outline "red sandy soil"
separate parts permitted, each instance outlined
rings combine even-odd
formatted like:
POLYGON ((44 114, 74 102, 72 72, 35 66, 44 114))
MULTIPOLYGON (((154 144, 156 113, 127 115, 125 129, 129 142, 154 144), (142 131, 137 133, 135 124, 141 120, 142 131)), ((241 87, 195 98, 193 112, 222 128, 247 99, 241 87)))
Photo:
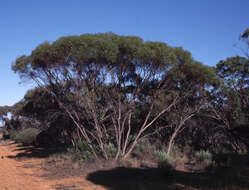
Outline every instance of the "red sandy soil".
MULTIPOLYGON (((56 178, 56 176, 60 170, 56 171, 57 167, 53 169, 55 177, 49 175, 43 166, 45 162, 46 158, 36 158, 32 157, 26 158, 18 158, 18 154, 19 155, 26 151, 18 145, 10 141, 2 141, 0 144, 0 190, 108 190, 112 189, 114 190, 125 189, 126 185, 117 184, 121 182, 115 182, 115 176, 111 175, 108 176, 109 171, 102 171, 101 179, 101 183, 97 183, 95 184, 87 179, 86 175, 79 176, 75 176, 60 178, 56 178), (112 184, 109 188, 109 181, 112 184)), ((151 187, 156 187, 155 190, 162 189, 169 189, 171 190, 176 189, 180 190, 187 189, 195 190, 200 189, 186 183, 185 185, 180 182, 173 184, 169 186, 165 181, 156 181, 151 187)), ((246 180, 249 180, 249 169, 245 168, 241 173, 241 178, 246 178, 246 180)), ((184 176, 190 176, 189 179, 191 178, 195 179, 198 174, 185 173, 184 176)), ((148 188, 138 188, 141 189, 155 189, 147 187, 148 188)), ((242 189, 248 189, 247 187, 242 189)))
POLYGON ((77 177, 62 179, 47 179, 40 176, 44 175, 44 171, 41 168, 42 159, 35 158, 23 159, 19 160, 13 159, 17 154, 23 152, 20 150, 18 150, 17 145, 9 141, 8 143, 4 142, 0 143, 0 190, 59 190, 64 190, 68 189, 77 190, 106 190, 103 187, 93 184, 85 179, 84 177, 77 177))

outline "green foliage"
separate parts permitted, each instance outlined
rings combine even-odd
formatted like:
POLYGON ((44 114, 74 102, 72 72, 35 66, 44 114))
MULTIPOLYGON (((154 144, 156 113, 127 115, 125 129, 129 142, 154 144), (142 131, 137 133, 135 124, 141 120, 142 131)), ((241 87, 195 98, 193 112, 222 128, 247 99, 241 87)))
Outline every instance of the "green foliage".
POLYGON ((83 158, 86 160, 93 159, 94 157, 92 152, 87 150, 88 151, 84 151, 83 158))
POLYGON ((135 151, 136 149, 137 153, 141 153, 143 156, 143 154, 146 150, 146 146, 145 143, 138 143, 135 148, 135 151))
POLYGON ((18 132, 19 131, 13 130, 5 130, 3 133, 3 138, 5 139, 9 139, 14 140, 14 139, 16 136, 18 132))
POLYGON ((194 60, 189 52, 180 48, 173 48, 162 42, 144 42, 141 38, 134 36, 119 36, 112 33, 108 33, 104 34, 88 34, 77 36, 70 36, 61 38, 51 44, 47 42, 40 45, 34 50, 30 56, 20 56, 12 67, 13 71, 19 73, 21 77, 25 76, 29 78, 41 74, 45 68, 52 69, 58 66, 66 68, 71 60, 73 67, 75 67, 83 73, 89 63, 93 63, 102 67, 106 64, 114 66, 118 69, 126 65, 126 71, 134 72, 134 66, 139 68, 146 67, 150 68, 151 71, 160 72, 167 72, 173 66, 177 66, 177 70, 173 69, 171 75, 176 77, 176 80, 180 76, 184 76, 183 80, 197 80, 194 82, 199 82, 204 83, 214 81, 215 77, 214 71, 210 68, 194 60))
POLYGON ((78 143, 76 144, 77 148, 81 151, 85 151, 89 150, 89 146, 88 146, 86 141, 83 139, 80 140, 76 142, 78 143))
POLYGON ((220 61, 217 65, 217 72, 218 76, 224 79, 227 83, 232 85, 237 84, 243 85, 243 82, 247 82, 244 80, 248 79, 249 75, 248 59, 244 57, 237 56, 235 57, 230 57, 225 60, 220 61))
POLYGON ((132 154, 135 158, 143 160, 147 160, 154 159, 155 156, 154 153, 156 149, 156 148, 155 144, 150 142, 149 139, 150 138, 144 138, 142 139, 137 143, 135 148, 132 154), (146 157, 143 156, 146 155, 146 157))
POLYGON ((14 130, 9 130, 8 135, 9 133, 9 137, 11 140, 15 140, 16 137, 18 133, 18 131, 14 130))
POLYGON ((35 144, 37 135, 40 133, 40 130, 35 128, 27 128, 23 130, 18 132, 13 139, 14 140, 19 143, 21 143, 25 145, 31 145, 35 144))
POLYGON ((172 160, 170 156, 165 153, 165 152, 160 150, 156 150, 154 153, 154 155, 157 159, 159 162, 164 161, 172 162, 172 160))
POLYGON ((195 157, 199 163, 204 162, 212 162, 212 154, 208 151, 200 150, 202 151, 199 151, 195 153, 195 157))
MULTIPOLYGON (((225 123, 226 127, 230 129, 235 131, 232 135, 234 137, 228 137, 230 142, 237 144, 239 142, 247 147, 248 151, 249 149, 248 141, 249 143, 248 129, 248 123, 249 119, 248 114, 249 114, 248 109, 249 104, 248 99, 249 87, 248 89, 249 73, 249 64, 248 53, 245 57, 239 56, 230 57, 224 60, 221 60, 217 65, 217 75, 222 79, 223 83, 221 88, 217 92, 216 97, 212 99, 215 100, 214 105, 217 112, 220 116, 221 120, 225 123), (240 126, 244 125, 244 132, 240 132, 240 126), (237 133, 236 134, 236 128, 238 129, 237 133)), ((240 146, 240 149, 243 150, 243 146, 240 146)), ((244 36, 246 38, 246 32, 244 36)))
POLYGON ((157 165, 158 169, 161 169, 164 173, 167 176, 171 176, 172 174, 172 172, 174 168, 172 162, 172 158, 165 153, 164 151, 156 150, 154 153, 155 157, 156 157, 158 162, 157 165))
POLYGON ((113 158, 113 156, 114 158, 117 152, 117 149, 113 143, 108 143, 106 146, 106 151, 109 157, 113 158))
MULTIPOLYGON (((126 137, 128 125, 127 123, 130 113, 132 113, 130 125, 131 130, 130 135, 138 133, 140 136, 135 140, 140 140, 144 134, 139 134, 138 132, 146 133, 147 131, 153 133, 157 121, 160 126, 159 118, 166 114, 168 106, 175 104, 180 104, 180 98, 183 103, 189 97, 197 96, 198 101, 188 100, 188 106, 193 106, 197 102, 203 102, 198 99, 203 98, 207 88, 215 82, 217 78, 215 74, 214 69, 194 60, 191 53, 179 47, 177 48, 171 47, 163 42, 159 42, 143 41, 140 37, 132 36, 121 36, 111 33, 103 34, 86 34, 78 36, 69 36, 61 38, 52 43, 44 42, 34 49, 30 55, 18 57, 12 67, 13 71, 19 74, 21 78, 25 77, 36 82, 39 81, 39 85, 46 89, 46 93, 39 90, 27 94, 25 98, 26 102, 21 110, 29 117, 34 117, 42 120, 47 117, 47 110, 57 110, 61 109, 69 118, 73 117, 78 126, 84 128, 87 126, 86 132, 89 137, 93 134, 98 134, 95 142, 99 147, 102 142, 108 142, 118 136, 122 141, 120 147, 121 151, 130 154, 135 146, 126 146, 123 141, 126 137), (141 117, 135 121, 133 113, 140 112, 141 117), (118 130, 114 129, 118 122, 123 126, 118 130), (108 130, 100 130, 99 127, 109 125, 108 130), (110 118, 108 113, 116 113, 110 118), (144 107, 143 112, 137 107, 144 107), (57 104, 49 101, 55 100, 57 104), (130 101, 134 98, 137 102, 130 101), (144 118, 148 112, 148 118, 144 118), (142 123, 149 124, 147 127, 142 123), (119 109, 120 113, 116 114, 119 109), (151 125, 148 121, 152 121, 151 125), (103 139, 107 137, 111 139, 103 139)), ((105 148, 111 157, 116 153, 117 149, 116 144, 107 144, 105 148)), ((173 114, 174 122, 182 115, 173 114)), ((98 152, 107 157, 102 149, 98 152)), ((129 140, 128 144, 133 142, 129 140)), ((174 105, 176 109, 178 105, 174 105)), ((165 122, 169 125, 169 121, 165 122)), ((127 138, 131 140, 134 138, 127 138)), ((178 108, 182 110, 186 109, 178 108)))
POLYGON ((93 155, 87 143, 84 139, 80 139, 82 140, 77 141, 76 147, 77 145, 77 147, 80 151, 80 153, 84 160, 86 160, 93 159, 93 155))

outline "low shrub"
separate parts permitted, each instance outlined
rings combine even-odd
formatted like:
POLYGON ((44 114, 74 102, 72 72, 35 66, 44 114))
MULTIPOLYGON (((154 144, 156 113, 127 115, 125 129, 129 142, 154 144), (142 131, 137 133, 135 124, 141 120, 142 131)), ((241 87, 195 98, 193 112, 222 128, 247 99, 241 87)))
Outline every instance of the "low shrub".
POLYGON ((169 162, 173 161, 172 160, 170 156, 165 153, 165 152, 160 150, 156 150, 155 152, 154 150, 154 154, 157 159, 159 162, 162 161, 166 161, 167 160, 169 162))
POLYGON ((76 145, 79 150, 83 152, 89 150, 89 146, 88 146, 86 141, 84 140, 80 140, 76 142, 78 143, 76 145))
POLYGON ((5 130, 3 133, 3 139, 9 139, 14 140, 18 132, 19 131, 13 130, 5 130))
POLYGON ((154 153, 156 149, 155 145, 151 143, 148 139, 143 139, 137 143, 133 152, 132 155, 137 158, 141 160, 147 159, 146 160, 154 159, 154 153), (143 156, 146 155, 146 158, 143 156))
POLYGON ((157 165, 158 169, 159 169, 163 171, 164 175, 171 176, 172 172, 174 168, 172 163, 172 158, 163 151, 157 150, 154 153, 154 154, 158 161, 157 165))
POLYGON ((204 162, 211 163, 212 161, 212 154, 208 151, 200 150, 202 151, 199 151, 195 153, 195 157, 199 163, 204 162))
POLYGON ((184 152, 179 148, 181 147, 175 146, 172 148, 172 150, 170 154, 172 158, 177 159, 178 159, 184 156, 185 155, 184 152))
POLYGON ((37 135, 40 133, 40 130, 35 128, 27 128, 23 130, 18 132, 17 133, 13 139, 14 140, 19 143, 21 143, 25 145, 31 145, 35 144, 37 135))
POLYGON ((114 158, 117 152, 117 149, 113 143, 109 143, 107 144, 106 145, 106 151, 109 157, 113 158, 113 156, 114 158))
POLYGON ((88 146, 86 141, 82 139, 83 140, 80 140, 78 141, 76 146, 77 146, 80 152, 81 157, 85 160, 89 160, 93 158, 93 154, 90 149, 89 146, 88 146))

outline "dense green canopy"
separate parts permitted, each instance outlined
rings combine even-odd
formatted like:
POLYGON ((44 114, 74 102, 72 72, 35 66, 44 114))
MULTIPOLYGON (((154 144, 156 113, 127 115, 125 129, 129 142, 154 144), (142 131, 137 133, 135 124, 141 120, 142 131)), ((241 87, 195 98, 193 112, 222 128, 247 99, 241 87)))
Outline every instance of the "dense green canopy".
MULTIPOLYGON (((18 58, 12 68, 15 72, 19 73, 22 77, 37 77, 38 73, 43 70, 54 69, 60 69, 63 74, 63 68, 70 68, 74 71, 81 72, 85 71, 89 72, 94 70, 98 67, 105 68, 111 70, 122 68, 122 72, 126 71, 127 76, 130 71, 130 77, 138 73, 141 68, 145 69, 146 68, 151 70, 155 75, 159 70, 164 75, 174 66, 181 66, 184 76, 180 76, 188 80, 198 80, 198 82, 214 82, 214 73, 212 69, 205 66, 198 62, 194 61, 190 53, 180 48, 173 48, 162 42, 144 42, 141 38, 133 36, 119 36, 112 33, 107 33, 103 34, 87 34, 79 36, 75 36, 63 37, 53 43, 45 42, 40 45, 28 56, 25 55, 18 58)), ((177 75, 177 70, 173 72, 177 75)))
MULTIPOLYGON (((78 36, 63 37, 52 43, 46 42, 41 44, 28 55, 21 56, 17 59, 12 68, 21 78, 32 79, 43 91, 30 92, 32 96, 27 95, 25 104, 22 111, 30 116, 38 118, 36 114, 46 117, 46 114, 40 113, 47 110, 45 106, 50 105, 48 108, 58 105, 58 109, 67 114, 77 131, 81 133, 96 158, 97 154, 92 142, 99 145, 97 151, 101 150, 103 157, 108 158, 107 151, 108 143, 113 143, 117 148, 116 159, 120 156, 127 157, 141 138, 147 133, 154 133, 161 125, 176 126, 174 134, 178 134, 187 120, 191 118, 207 105, 205 96, 210 89, 219 82, 214 69, 194 60, 189 52, 180 47, 171 47, 162 42, 145 41, 135 36, 121 36, 111 33, 103 34, 86 34, 78 36), (170 119, 166 113, 174 109, 179 112, 180 122, 170 119), (56 100, 55 104, 49 101, 56 100), (182 107, 177 105, 184 104, 182 107)), ((176 135, 170 140, 171 146, 176 135)), ((69 129, 73 140, 73 130, 69 129)))

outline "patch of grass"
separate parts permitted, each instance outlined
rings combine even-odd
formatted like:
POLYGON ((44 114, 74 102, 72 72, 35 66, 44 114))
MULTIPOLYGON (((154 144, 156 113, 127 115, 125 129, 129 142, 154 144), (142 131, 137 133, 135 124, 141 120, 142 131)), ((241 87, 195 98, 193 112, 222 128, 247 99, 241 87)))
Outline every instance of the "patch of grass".
POLYGON ((70 153, 67 152, 63 153, 59 153, 49 156, 47 163, 51 163, 56 166, 65 167, 69 167, 75 169, 79 169, 84 163, 84 159, 78 154, 70 153))
POLYGON ((195 157, 199 163, 206 161, 207 162, 212 162, 212 154, 208 151, 200 150, 202 151, 199 151, 195 153, 195 157))
POLYGON ((154 155, 157 159, 159 161, 166 161, 166 160, 170 162, 172 161, 172 158, 163 151, 159 150, 155 150, 157 151, 154 151, 154 155))
POLYGON ((133 152, 132 155, 139 160, 143 161, 145 160, 149 161, 147 160, 154 160, 154 153, 156 149, 154 144, 149 141, 149 140, 145 138, 143 139, 142 139, 137 143, 133 152), (146 157, 144 156, 145 154, 146 156, 146 157))
POLYGON ((173 162, 172 158, 163 151, 157 150, 154 153, 155 157, 157 158, 158 162, 157 166, 158 168, 159 169, 163 171, 164 175, 171 176, 172 176, 172 172, 174 168, 172 162, 173 164, 173 162))

